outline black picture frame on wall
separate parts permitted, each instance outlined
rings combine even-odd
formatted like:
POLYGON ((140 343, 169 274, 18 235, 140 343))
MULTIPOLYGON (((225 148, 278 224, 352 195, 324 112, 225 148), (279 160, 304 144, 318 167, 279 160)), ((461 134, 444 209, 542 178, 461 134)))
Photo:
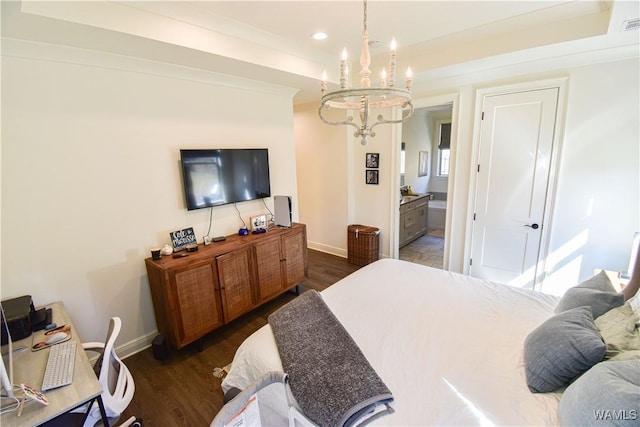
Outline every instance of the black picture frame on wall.
POLYGON ((366 165, 365 163, 366 168, 379 168, 379 153, 366 153, 366 165))
POLYGON ((365 173, 366 173, 365 180, 366 184, 370 184, 377 185, 379 184, 379 170, 371 169, 367 169, 365 173))

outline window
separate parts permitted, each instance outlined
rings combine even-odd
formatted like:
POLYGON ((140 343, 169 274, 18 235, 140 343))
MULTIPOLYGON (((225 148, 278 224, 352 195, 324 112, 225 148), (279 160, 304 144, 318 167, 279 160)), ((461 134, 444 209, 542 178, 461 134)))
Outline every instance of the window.
POLYGON ((451 126, 451 122, 447 123, 439 123, 439 135, 438 139, 439 143, 438 148, 438 154, 437 175, 445 177, 449 175, 450 159, 450 144, 451 126))

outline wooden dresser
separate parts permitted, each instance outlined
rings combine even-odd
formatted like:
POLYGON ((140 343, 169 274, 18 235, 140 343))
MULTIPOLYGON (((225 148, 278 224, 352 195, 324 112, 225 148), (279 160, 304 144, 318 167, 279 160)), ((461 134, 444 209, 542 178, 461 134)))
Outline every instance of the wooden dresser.
POLYGON ((225 241, 212 243, 207 246, 199 245, 198 251, 189 253, 187 257, 175 258, 171 255, 155 260, 148 257, 145 261, 159 334, 164 335, 172 346, 179 349, 269 300, 302 283, 308 275, 306 225, 297 223, 288 228, 276 228, 262 234, 236 235, 227 236, 225 241))

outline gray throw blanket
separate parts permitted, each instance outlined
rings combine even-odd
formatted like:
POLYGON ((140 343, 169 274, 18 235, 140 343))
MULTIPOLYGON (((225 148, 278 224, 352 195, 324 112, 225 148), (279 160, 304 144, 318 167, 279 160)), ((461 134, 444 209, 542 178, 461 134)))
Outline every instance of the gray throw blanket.
POLYGON ((388 405, 394 400, 392 394, 364 356, 352 338, 328 307, 318 292, 312 290, 304 293, 269 316, 268 320, 273 331, 285 372, 289 375, 291 391, 306 416, 321 426, 348 426, 371 421, 394 410, 388 405))

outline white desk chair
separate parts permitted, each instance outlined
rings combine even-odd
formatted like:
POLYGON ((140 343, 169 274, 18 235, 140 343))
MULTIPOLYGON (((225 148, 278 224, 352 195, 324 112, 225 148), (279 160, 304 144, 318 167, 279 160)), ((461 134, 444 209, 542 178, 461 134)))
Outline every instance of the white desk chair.
MULTIPOLYGON (((115 423, 130 403, 134 395, 135 385, 131 373, 115 352, 114 344, 121 328, 121 319, 113 316, 110 320, 106 343, 91 342, 82 344, 85 351, 102 352, 94 367, 103 391, 102 398, 106 413, 110 424, 115 423)), ((97 403, 93 403, 83 427, 93 427, 101 418, 97 403)), ((77 412, 85 412, 87 408, 79 408, 77 412)))

